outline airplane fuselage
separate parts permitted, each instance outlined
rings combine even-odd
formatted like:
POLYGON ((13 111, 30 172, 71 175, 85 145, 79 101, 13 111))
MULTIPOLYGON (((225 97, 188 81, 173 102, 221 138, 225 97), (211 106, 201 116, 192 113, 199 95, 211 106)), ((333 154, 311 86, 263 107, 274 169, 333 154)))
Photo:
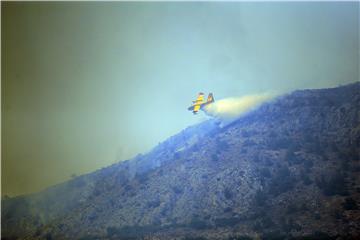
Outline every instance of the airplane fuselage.
POLYGON ((193 111, 193 114, 197 114, 200 109, 201 110, 203 110, 203 108, 207 105, 213 103, 211 102, 207 102, 197 105, 195 104, 188 108, 189 111, 193 111), (194 111, 196 110, 194 110, 196 106, 199 106, 199 110, 198 110, 194 111))
POLYGON ((203 93, 199 93, 197 98, 194 102, 193 100, 193 105, 188 108, 188 110, 193 112, 193 114, 197 114, 199 110, 203 110, 203 109, 205 106, 210 104, 214 102, 213 94, 211 93, 209 93, 207 100, 208 101, 204 101, 204 95, 203 93))

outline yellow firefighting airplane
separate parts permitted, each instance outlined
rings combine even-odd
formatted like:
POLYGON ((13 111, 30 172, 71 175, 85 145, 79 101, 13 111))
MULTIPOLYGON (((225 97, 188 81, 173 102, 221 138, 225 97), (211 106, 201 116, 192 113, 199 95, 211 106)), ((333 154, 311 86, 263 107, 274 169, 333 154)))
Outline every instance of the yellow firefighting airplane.
POLYGON ((204 93, 200 92, 198 95, 197 99, 194 102, 193 100, 193 105, 188 108, 188 110, 193 112, 193 114, 197 114, 199 110, 203 109, 205 106, 214 102, 213 94, 211 93, 209 93, 206 103, 204 100, 204 93))

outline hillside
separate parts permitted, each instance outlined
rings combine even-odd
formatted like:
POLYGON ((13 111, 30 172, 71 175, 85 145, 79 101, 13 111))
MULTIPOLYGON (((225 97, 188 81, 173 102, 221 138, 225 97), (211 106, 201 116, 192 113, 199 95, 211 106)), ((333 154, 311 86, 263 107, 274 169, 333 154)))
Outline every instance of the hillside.
POLYGON ((2 239, 9 239, 209 239, 301 239, 306 236, 310 239, 356 239, 360 232, 360 82, 332 89, 301 90, 278 98, 241 117, 223 128, 213 119, 188 128, 160 144, 150 152, 130 160, 118 163, 89 174, 77 177, 69 181, 35 194, 2 200, 2 239))

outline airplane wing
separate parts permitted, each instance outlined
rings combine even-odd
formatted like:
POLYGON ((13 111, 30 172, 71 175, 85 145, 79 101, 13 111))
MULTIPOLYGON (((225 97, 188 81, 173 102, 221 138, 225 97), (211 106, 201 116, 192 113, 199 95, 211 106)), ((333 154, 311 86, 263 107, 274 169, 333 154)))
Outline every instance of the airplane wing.
POLYGON ((193 102, 198 104, 203 102, 204 100, 204 94, 203 93, 199 93, 197 98, 196 101, 193 102))
POLYGON ((188 108, 188 110, 192 110, 194 114, 198 112, 201 108, 201 106, 205 103, 204 100, 204 93, 200 92, 198 95, 196 100, 194 102, 193 100, 193 105, 188 108))
POLYGON ((194 112, 198 112, 200 109, 201 105, 195 105, 193 110, 194 112))

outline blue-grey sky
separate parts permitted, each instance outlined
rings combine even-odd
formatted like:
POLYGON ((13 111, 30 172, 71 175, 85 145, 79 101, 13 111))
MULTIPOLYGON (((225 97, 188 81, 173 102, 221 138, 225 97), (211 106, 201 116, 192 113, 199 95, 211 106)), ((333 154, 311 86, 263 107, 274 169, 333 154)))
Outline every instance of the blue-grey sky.
POLYGON ((297 3, 291 2, 269 3, 218 2, 28 2, 2 2, 2 193, 10 195, 29 193, 66 180, 73 174, 83 174, 148 151, 162 141, 190 125, 204 120, 204 116, 194 116, 186 110, 199 91, 214 93, 215 99, 272 91, 283 92, 295 89, 333 87, 359 80, 359 2, 347 2, 297 3))

